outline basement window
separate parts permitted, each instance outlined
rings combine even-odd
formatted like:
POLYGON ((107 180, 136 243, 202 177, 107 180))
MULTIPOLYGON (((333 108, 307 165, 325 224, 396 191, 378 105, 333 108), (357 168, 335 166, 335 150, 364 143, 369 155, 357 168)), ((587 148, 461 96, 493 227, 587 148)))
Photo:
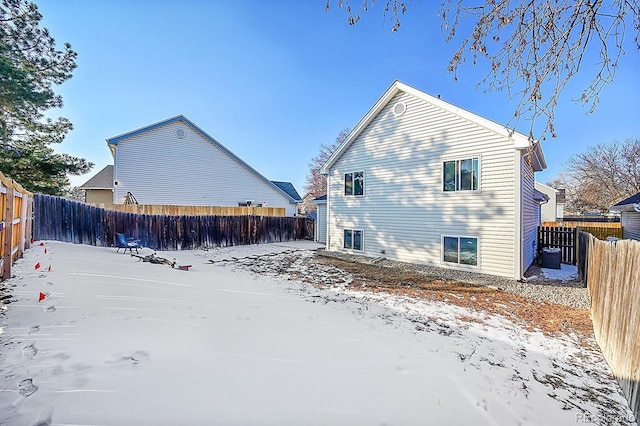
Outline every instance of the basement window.
POLYGON ((363 238, 363 230, 344 229, 343 236, 344 234, 344 248, 349 249, 355 250, 359 250, 359 251, 363 250, 362 246, 363 238))

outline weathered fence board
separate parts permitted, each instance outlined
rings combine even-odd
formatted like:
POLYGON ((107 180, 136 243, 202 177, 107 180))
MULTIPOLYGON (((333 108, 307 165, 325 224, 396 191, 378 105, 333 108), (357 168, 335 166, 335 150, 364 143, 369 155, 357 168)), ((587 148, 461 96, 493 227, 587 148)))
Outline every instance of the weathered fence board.
POLYGON ((538 255, 540 256, 542 249, 546 247, 553 248, 561 248, 561 263, 576 265, 578 258, 578 230, 586 232, 601 240, 605 240, 610 237, 623 239, 623 228, 618 226, 614 228, 598 226, 578 227, 538 226, 538 255))
POLYGON ((576 246, 577 233, 576 228, 550 227, 539 226, 538 229, 538 240, 539 256, 542 248, 559 248, 561 252, 561 262, 563 263, 575 265, 576 261, 576 246))
POLYGON ((614 229, 618 229, 622 228, 621 222, 582 222, 568 221, 548 222, 546 221, 541 223, 541 226, 559 227, 560 226, 570 228, 580 227, 581 228, 595 228, 614 229))
POLYGON ((139 239, 144 246, 157 250, 181 250, 275 242, 305 239, 312 236, 306 235, 305 218, 248 215, 244 216, 160 215, 139 214, 103 209, 58 197, 36 194, 35 201, 34 238, 101 246, 113 246, 115 242, 115 233, 121 233, 139 239))
POLYGON ((632 240, 620 240, 616 242, 600 241, 588 233, 579 232, 579 271, 586 282, 591 302, 591 314, 595 336, 604 356, 618 381, 636 418, 640 416, 640 242, 632 240))
POLYGON ((33 203, 33 195, 27 191, 14 181, 5 177, 1 172, 0 174, 0 278, 7 279, 11 277, 11 266, 15 259, 21 256, 25 249, 29 248, 31 236, 32 223, 31 222, 33 203))

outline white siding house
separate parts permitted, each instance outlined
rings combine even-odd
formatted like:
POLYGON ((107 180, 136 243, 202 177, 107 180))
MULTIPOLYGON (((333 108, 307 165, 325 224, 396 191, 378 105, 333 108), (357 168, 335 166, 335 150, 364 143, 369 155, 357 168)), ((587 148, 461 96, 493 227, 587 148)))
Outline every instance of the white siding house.
POLYGON ((114 159, 114 189, 113 200, 115 204, 123 203, 127 193, 131 193, 140 204, 150 204, 234 207, 248 203, 270 207, 285 207, 289 217, 297 214, 297 205, 301 200, 294 188, 287 182, 271 182, 184 116, 180 115, 106 140, 114 159))
POLYGON ((640 241, 640 193, 639 193, 618 203, 610 208, 611 211, 620 212, 621 218, 621 225, 623 228, 624 239, 631 239, 640 241))
POLYGON ((315 229, 315 241, 325 244, 327 239, 327 196, 323 195, 311 201, 316 204, 317 208, 316 224, 315 229))
POLYGON ((556 222, 558 218, 562 219, 562 216, 557 216, 558 212, 558 205, 557 200, 559 191, 556 189, 550 187, 539 182, 535 182, 535 189, 544 194, 549 198, 548 202, 541 205, 541 222, 556 222))
POLYGON ((521 278, 534 259, 540 206, 534 195, 534 172, 545 169, 546 163, 540 145, 523 135, 396 81, 389 88, 335 151, 320 171, 328 176, 327 213, 327 249, 371 256, 383 255, 389 259, 516 278, 521 278))

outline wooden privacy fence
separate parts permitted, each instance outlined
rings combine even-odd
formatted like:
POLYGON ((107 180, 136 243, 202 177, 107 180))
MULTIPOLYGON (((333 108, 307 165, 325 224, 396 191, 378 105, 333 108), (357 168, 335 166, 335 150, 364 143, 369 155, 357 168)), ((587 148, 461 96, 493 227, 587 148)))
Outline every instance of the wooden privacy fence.
POLYGON ((110 247, 115 244, 115 233, 123 233, 128 237, 139 238, 144 246, 157 250, 181 250, 298 240, 307 238, 304 217, 235 216, 178 216, 137 214, 99 208, 63 198, 37 194, 34 198, 34 238, 110 247))
POLYGON ((578 261, 578 230, 589 233, 600 240, 606 240, 608 237, 623 238, 623 228, 618 226, 616 227, 610 227, 592 226, 575 228, 573 227, 538 226, 538 239, 539 259, 542 248, 559 248, 561 251, 561 263, 576 265, 578 261))
POLYGON ((557 227, 561 227, 576 228, 574 227, 587 228, 618 229, 622 228, 621 222, 583 222, 567 221, 563 221, 551 222, 545 221, 541 223, 541 226, 557 227))
POLYGON ((0 278, 7 279, 11 277, 11 267, 14 260, 22 255, 25 249, 29 248, 31 236, 33 199, 33 194, 23 189, 19 184, 0 173, 0 278))
POLYGON ((574 265, 576 262, 576 250, 577 228, 549 227, 540 226, 538 229, 538 244, 539 252, 538 258, 540 259, 541 250, 545 248, 559 248, 561 253, 561 263, 570 264, 574 265))
POLYGON ((200 206, 157 205, 129 204, 115 204, 111 208, 118 211, 130 213, 157 215, 190 216, 245 216, 249 215, 282 217, 286 217, 286 209, 282 207, 259 207, 255 206, 241 207, 200 206))
POLYGON ((640 242, 632 240, 620 240, 616 242, 600 241, 588 233, 579 232, 580 256, 579 271, 586 282, 591 303, 591 312, 595 338, 620 385, 636 418, 640 417, 640 242))

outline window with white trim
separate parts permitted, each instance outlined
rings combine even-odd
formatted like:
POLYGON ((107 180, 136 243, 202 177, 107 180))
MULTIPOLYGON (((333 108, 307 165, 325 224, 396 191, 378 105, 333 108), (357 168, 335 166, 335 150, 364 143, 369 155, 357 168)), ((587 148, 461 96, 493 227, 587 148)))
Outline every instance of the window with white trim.
POLYGON ((364 195, 364 171, 358 171, 360 172, 345 173, 344 178, 344 196, 360 196, 364 195))
POLYGON ((363 250, 363 231, 361 230, 348 229, 344 229, 343 233, 344 239, 343 237, 344 242, 343 247, 347 249, 358 250, 363 250))
POLYGON ((478 239, 474 237, 443 236, 442 242, 443 260, 445 262, 476 266, 478 265, 478 239))
POLYGON ((477 191, 479 188, 479 161, 478 157, 475 157, 466 159, 449 161, 443 162, 443 191, 447 192, 452 191, 477 191))

